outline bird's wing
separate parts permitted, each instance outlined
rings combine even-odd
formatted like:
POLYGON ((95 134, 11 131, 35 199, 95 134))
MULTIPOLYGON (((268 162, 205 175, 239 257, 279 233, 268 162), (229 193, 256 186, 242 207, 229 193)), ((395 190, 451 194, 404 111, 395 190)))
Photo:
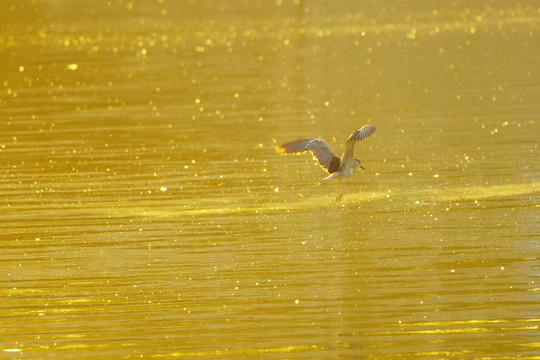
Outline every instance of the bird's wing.
POLYGON ((301 139, 276 146, 276 151, 281 154, 301 154, 310 151, 324 169, 331 174, 335 172, 339 169, 341 162, 340 158, 336 156, 324 139, 301 139))
POLYGON ((354 146, 356 141, 362 140, 374 134, 376 130, 375 126, 370 125, 366 125, 361 128, 354 131, 347 140, 345 150, 341 159, 342 163, 347 163, 354 158, 354 146))

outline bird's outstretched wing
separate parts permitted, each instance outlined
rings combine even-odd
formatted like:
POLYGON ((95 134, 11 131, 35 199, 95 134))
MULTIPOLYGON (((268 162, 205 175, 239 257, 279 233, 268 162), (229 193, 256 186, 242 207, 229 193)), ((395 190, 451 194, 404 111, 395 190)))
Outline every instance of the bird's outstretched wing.
POLYGON ((351 134, 346 143, 346 147, 341 160, 344 164, 350 161, 354 158, 354 146, 356 141, 362 140, 374 134, 376 130, 375 126, 370 125, 366 125, 361 128, 356 130, 351 134))
POLYGON ((339 169, 341 162, 340 158, 335 155, 324 139, 300 139, 276 146, 276 151, 281 154, 301 154, 310 151, 324 169, 330 174, 334 173, 339 169))

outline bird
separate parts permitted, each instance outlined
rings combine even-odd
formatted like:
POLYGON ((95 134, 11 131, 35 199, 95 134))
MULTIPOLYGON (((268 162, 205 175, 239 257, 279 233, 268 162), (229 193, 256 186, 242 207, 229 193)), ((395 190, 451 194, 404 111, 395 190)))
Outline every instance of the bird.
POLYGON ((329 180, 334 179, 336 182, 336 203, 340 203, 342 199, 343 193, 339 193, 338 189, 339 183, 349 178, 359 168, 366 170, 359 160, 354 158, 354 147, 356 142, 364 139, 374 134, 377 128, 371 125, 366 125, 356 130, 348 138, 345 145, 345 149, 341 158, 336 155, 324 139, 315 138, 299 139, 276 146, 276 152, 280 154, 302 154, 309 151, 319 163, 321 167, 327 171, 329 175, 321 180, 329 180))

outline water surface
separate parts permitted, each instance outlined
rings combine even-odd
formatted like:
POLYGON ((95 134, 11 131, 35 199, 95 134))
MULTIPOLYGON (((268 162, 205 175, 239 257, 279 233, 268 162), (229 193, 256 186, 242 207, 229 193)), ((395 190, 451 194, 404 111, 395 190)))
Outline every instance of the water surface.
POLYGON ((5 358, 249 358, 342 359, 457 358, 478 359, 539 358, 539 221, 538 104, 540 48, 536 40, 540 18, 535 2, 478 3, 429 1, 406 3, 345 1, 337 7, 319 1, 232 2, 71 2, 59 0, 2 5, 0 35, 2 86, 0 98, 0 251, 0 348, 5 358), (342 204, 335 204, 335 185, 320 180, 326 175, 309 156, 278 156, 273 148, 279 143, 305 137, 324 137, 339 155, 350 132, 368 123, 379 127, 376 135, 357 144, 355 155, 367 168, 345 184, 342 204))

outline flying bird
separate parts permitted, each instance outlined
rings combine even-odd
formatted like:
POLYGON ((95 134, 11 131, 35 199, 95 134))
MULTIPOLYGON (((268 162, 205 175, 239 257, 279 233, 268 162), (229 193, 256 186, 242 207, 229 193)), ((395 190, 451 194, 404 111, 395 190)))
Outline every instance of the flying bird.
POLYGON ((309 151, 318 161, 321 167, 326 170, 330 175, 322 180, 328 180, 332 179, 336 180, 336 203, 340 202, 343 194, 338 192, 338 187, 340 182, 348 178, 359 168, 365 169, 361 164, 360 160, 354 159, 354 147, 356 142, 364 139, 374 134, 377 129, 371 125, 366 125, 361 128, 354 131, 347 140, 343 154, 341 159, 334 153, 325 140, 315 138, 301 139, 289 142, 276 146, 276 151, 280 154, 302 154, 309 151))

